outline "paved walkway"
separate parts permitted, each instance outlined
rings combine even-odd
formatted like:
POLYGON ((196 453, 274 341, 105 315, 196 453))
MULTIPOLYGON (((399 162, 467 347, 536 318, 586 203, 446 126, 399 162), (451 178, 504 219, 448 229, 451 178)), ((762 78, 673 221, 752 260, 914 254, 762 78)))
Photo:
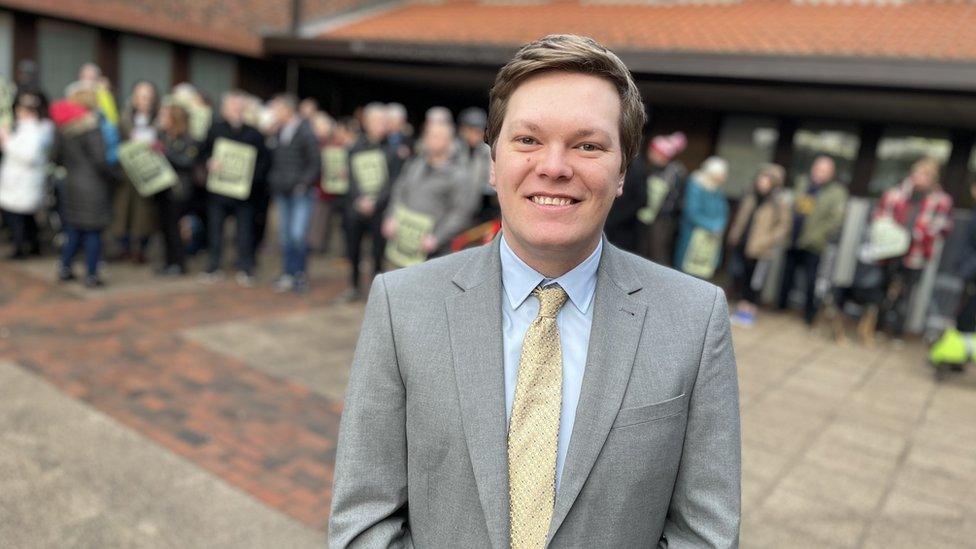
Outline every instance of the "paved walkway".
MULTIPOLYGON (((327 519, 337 426, 348 369, 362 313, 361 306, 331 306, 328 301, 342 289, 342 265, 319 259, 313 272, 313 291, 305 296, 275 295, 265 285, 243 290, 230 281, 206 286, 192 278, 174 281, 155 279, 143 269, 114 265, 108 274, 109 288, 96 292, 50 283, 55 268, 50 260, 0 264, 0 511, 0 547, 194 547, 302 547, 322 544, 327 519)), ((767 314, 753 330, 736 330, 743 413, 743 547, 973 547, 976 539, 976 370, 937 385, 918 346, 838 347, 786 316, 767 314)))

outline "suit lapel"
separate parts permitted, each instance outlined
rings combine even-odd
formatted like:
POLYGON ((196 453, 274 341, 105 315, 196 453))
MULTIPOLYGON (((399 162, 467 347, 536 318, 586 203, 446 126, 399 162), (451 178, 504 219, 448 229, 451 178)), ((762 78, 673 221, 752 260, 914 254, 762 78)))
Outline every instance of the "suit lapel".
POLYGON ((498 548, 507 547, 509 533, 508 516, 506 412, 505 405, 501 297, 501 271, 499 255, 499 238, 480 249, 455 277, 454 282, 464 291, 449 298, 446 302, 451 345, 453 352, 456 380, 459 392, 463 428, 482 507, 485 514, 488 531, 493 545, 498 548))
POLYGON ((576 417, 549 533, 550 540, 564 520, 579 494, 603 446, 618 411, 629 380, 645 317, 646 306, 631 295, 642 289, 639 281, 624 261, 623 253, 604 241, 604 252, 598 272, 593 319, 590 335, 588 353, 576 417))

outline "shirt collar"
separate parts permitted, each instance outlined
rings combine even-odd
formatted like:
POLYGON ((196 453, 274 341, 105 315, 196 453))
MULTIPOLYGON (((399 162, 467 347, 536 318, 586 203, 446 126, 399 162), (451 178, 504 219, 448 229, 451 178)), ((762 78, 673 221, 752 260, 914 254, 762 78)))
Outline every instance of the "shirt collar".
POLYGON ((603 243, 601 238, 596 248, 590 256, 567 273, 555 279, 548 279, 524 263, 510 248, 503 233, 501 238, 500 253, 503 285, 512 309, 517 309, 539 284, 546 286, 556 283, 560 285, 566 292, 570 300, 581 314, 586 314, 591 304, 595 292, 597 271, 602 253, 603 243))

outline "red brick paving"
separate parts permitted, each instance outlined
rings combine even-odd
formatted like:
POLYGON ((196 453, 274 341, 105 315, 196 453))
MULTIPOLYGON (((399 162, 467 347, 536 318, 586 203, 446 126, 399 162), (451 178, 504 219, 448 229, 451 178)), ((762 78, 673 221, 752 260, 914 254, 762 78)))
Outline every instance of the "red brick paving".
POLYGON ((197 325, 298 312, 323 305, 343 287, 339 280, 318 281, 307 296, 277 295, 265 288, 241 289, 231 282, 185 293, 154 295, 149 282, 145 293, 81 299, 46 281, 39 280, 7 264, 0 264, 0 356, 39 374, 66 393, 84 401, 163 446, 192 461, 267 504, 315 528, 324 530, 327 523, 335 448, 341 405, 296 383, 260 372, 233 358, 217 354, 179 336, 180 331, 197 325))

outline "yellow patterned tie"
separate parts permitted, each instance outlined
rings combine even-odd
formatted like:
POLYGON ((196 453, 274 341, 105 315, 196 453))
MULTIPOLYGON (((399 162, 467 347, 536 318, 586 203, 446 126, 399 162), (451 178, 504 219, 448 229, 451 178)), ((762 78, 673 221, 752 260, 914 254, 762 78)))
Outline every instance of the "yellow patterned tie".
POLYGON ((565 291, 556 284, 543 289, 537 288, 532 292, 540 301, 539 314, 528 328, 523 343, 509 428, 508 453, 510 496, 510 528, 512 549, 536 549, 544 546, 554 507, 556 459, 561 404, 562 358, 556 315, 567 299, 565 291))

